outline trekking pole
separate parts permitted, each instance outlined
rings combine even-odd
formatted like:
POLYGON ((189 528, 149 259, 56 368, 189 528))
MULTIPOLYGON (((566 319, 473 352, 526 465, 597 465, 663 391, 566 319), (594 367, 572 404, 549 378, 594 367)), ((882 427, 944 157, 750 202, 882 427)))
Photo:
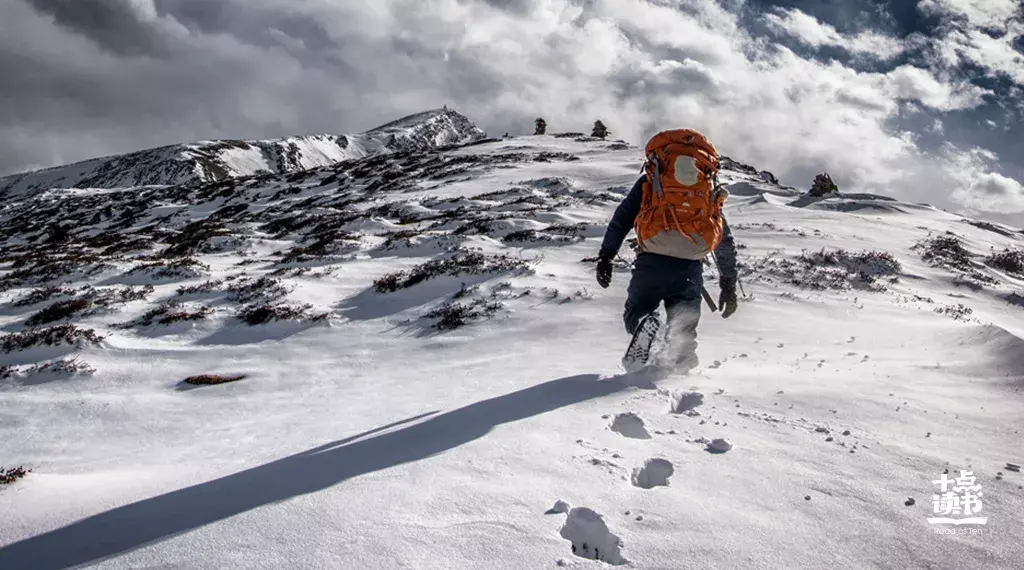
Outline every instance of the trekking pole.
POLYGON ((717 312, 718 308, 714 302, 710 294, 702 284, 701 292, 704 299, 708 304, 712 312, 717 312))

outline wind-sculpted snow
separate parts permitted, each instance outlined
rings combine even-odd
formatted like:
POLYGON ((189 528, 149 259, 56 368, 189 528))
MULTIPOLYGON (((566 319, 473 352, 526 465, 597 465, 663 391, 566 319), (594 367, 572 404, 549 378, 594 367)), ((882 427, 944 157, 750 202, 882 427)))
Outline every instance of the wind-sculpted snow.
MULTIPOLYGON (((622 317, 635 251, 624 243, 607 290, 595 284, 594 265, 608 219, 639 173, 640 147, 576 135, 511 137, 442 147, 433 128, 421 131, 428 148, 397 149, 300 170, 127 188, 52 189, 7 196, 0 204, 0 440, 5 443, 0 471, 17 470, 0 488, 0 499, 12 514, 0 528, 0 568, 141 567, 432 567, 508 569, 613 565, 641 568, 848 567, 1019 567, 1024 482, 1019 476, 1024 368, 1024 234, 938 211, 855 194, 812 198, 730 158, 721 180, 734 189, 725 210, 736 240, 740 271, 739 309, 728 319, 702 305, 696 358, 677 368, 623 374, 620 359, 628 343, 622 317), (933 480, 970 469, 984 488, 984 535, 942 536, 931 523, 933 480), (895 209, 847 208, 852 201, 895 209)), ((430 113, 383 126, 373 136, 384 141, 438 115, 430 113)), ((654 354, 668 357, 673 327, 664 327, 654 354)), ((716 268, 707 265, 704 286, 717 299, 716 268)))
MULTIPOLYGON (((530 251, 570 246, 603 236, 603 227, 562 215, 564 211, 605 207, 618 201, 625 189, 584 188, 568 176, 528 176, 494 189, 474 186, 472 180, 529 165, 580 162, 580 154, 536 148, 532 152, 496 140, 487 146, 391 152, 283 174, 260 174, 215 181, 97 191, 54 190, 7 201, 0 213, 0 231, 7 270, 0 272, 0 291, 15 291, 10 310, 24 317, 12 330, 55 322, 78 322, 86 317, 115 314, 137 297, 117 302, 104 290, 175 286, 176 294, 152 299, 148 308, 108 325, 152 337, 162 326, 236 321, 251 326, 280 320, 321 323, 333 315, 353 319, 376 318, 426 303, 420 316, 442 331, 502 314, 522 304, 531 293, 562 300, 587 300, 591 292, 516 286, 507 278, 535 274, 530 251), (331 279, 343 265, 360 259, 419 258, 421 263, 374 277, 359 294, 329 306, 318 307, 289 297, 296 279, 331 279), (380 294, 395 297, 393 310, 375 301, 380 294), (446 188, 460 185, 480 190, 447 194, 446 188), (504 274, 501 287, 480 286, 504 274), (232 255, 228 269, 212 270, 223 263, 232 255)), ((886 291, 905 274, 901 261, 886 251, 822 250, 790 255, 776 249, 761 257, 743 256, 741 271, 747 281, 781 282, 812 290, 886 291)), ((420 124, 423 137, 443 137, 451 115, 428 113, 378 128, 392 138, 420 124)), ((968 270, 963 246, 934 239, 914 246, 925 248, 924 259, 963 271, 968 270)), ((819 230, 740 221, 732 223, 743 249, 749 232, 786 232, 807 240, 830 237, 819 230)), ((769 177, 729 159, 722 178, 750 189, 777 186, 769 177)), ((596 141, 570 142, 583 154, 593 153, 596 141)), ((969 272, 991 286, 997 280, 972 268, 969 272)), ((1010 250, 997 259, 1016 259, 1010 250)), ((752 196, 751 204, 771 205, 752 196)), ((471 130, 467 124, 456 123, 457 130, 471 130)))
MULTIPOLYGON (((483 238, 514 246, 573 244, 594 233, 588 224, 538 220, 573 205, 608 203, 616 194, 579 188, 570 179, 528 179, 503 190, 448 198, 436 192, 450 183, 494 171, 542 162, 578 160, 572 153, 507 152, 464 154, 434 150, 395 152, 284 175, 258 175, 211 182, 93 192, 53 191, 8 202, 0 214, 5 270, 0 271, 0 291, 14 292, 10 311, 25 318, 10 330, 55 322, 72 323, 99 313, 110 317, 131 301, 141 301, 132 288, 176 287, 175 294, 151 299, 149 308, 109 323, 109 328, 153 337, 230 320, 250 326, 279 321, 324 323, 330 315, 359 318, 377 295, 407 289, 436 278, 485 281, 501 274, 516 275, 532 271, 529 260, 504 253, 484 253, 473 241, 483 238), (424 262, 407 270, 379 275, 363 295, 322 310, 289 298, 295 279, 327 279, 343 264, 364 257, 426 257, 424 262), (212 266, 223 264, 226 255, 235 259, 212 280, 212 266)), ((508 285, 502 287, 450 289, 446 294, 430 290, 420 301, 435 303, 421 315, 441 331, 493 316, 532 290, 508 285)), ((578 290, 564 298, 586 299, 587 293, 578 290)), ((540 293, 557 297, 557 290, 540 293)))

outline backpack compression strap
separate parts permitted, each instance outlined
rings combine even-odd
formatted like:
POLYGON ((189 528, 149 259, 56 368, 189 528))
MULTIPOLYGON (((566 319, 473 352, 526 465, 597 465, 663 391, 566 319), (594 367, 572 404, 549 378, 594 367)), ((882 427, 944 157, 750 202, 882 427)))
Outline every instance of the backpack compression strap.
POLYGON ((654 192, 658 197, 659 201, 664 198, 664 192, 661 184, 660 175, 661 175, 660 168, 660 162, 655 153, 652 152, 647 159, 654 165, 654 173, 652 181, 652 187, 654 192))

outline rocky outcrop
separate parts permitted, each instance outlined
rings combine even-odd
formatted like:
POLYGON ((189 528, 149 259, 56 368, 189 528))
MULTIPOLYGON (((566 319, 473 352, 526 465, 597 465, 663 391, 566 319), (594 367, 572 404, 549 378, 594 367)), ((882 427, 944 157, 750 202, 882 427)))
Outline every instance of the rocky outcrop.
POLYGON ((809 194, 816 197, 823 197, 838 192, 839 188, 827 173, 823 173, 816 176, 809 191, 809 194))

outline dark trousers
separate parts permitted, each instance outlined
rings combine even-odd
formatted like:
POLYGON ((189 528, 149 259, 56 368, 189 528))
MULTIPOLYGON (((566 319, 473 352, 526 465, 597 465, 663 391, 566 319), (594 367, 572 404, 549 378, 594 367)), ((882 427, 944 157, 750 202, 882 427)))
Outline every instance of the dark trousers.
POLYGON ((664 301, 667 318, 667 340, 676 359, 687 359, 695 356, 697 347, 696 332, 701 310, 703 278, 701 262, 681 259, 643 252, 637 257, 628 287, 623 318, 626 330, 631 336, 642 318, 657 311, 664 301))

